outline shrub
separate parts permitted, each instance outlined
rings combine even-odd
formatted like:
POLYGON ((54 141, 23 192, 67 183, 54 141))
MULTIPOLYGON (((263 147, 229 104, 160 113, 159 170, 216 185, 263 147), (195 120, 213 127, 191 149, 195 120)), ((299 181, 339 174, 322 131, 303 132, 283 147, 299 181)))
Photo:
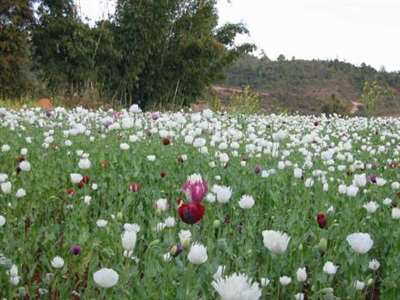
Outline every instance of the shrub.
POLYGON ((261 105, 261 99, 259 94, 251 89, 250 86, 246 86, 241 92, 235 95, 229 104, 228 109, 229 113, 257 113, 260 111, 261 105))
POLYGON ((337 114, 340 115, 345 115, 349 113, 351 109, 350 105, 344 101, 340 99, 336 98, 335 94, 332 94, 330 98, 321 108, 321 112, 326 114, 327 115, 337 114))

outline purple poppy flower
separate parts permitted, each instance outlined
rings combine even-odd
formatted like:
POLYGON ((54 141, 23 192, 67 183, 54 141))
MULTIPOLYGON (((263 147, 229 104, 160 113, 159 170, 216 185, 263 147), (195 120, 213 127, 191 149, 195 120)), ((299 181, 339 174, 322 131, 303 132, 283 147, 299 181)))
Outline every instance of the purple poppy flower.
POLYGON ((75 245, 71 247, 70 252, 71 254, 75 255, 79 255, 81 252, 81 247, 79 245, 75 245))

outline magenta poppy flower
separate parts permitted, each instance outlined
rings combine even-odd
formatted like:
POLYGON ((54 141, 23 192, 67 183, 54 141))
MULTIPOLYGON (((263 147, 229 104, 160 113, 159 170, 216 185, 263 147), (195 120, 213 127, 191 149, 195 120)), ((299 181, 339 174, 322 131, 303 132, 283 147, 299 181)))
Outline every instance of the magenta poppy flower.
POLYGON ((190 202, 194 202, 197 203, 201 202, 206 195, 208 191, 208 185, 206 181, 200 176, 202 175, 194 174, 190 176, 189 176, 182 188, 182 190, 185 194, 187 198, 190 202))
POLYGON ((129 190, 133 192, 137 192, 141 189, 141 185, 138 183, 133 183, 129 184, 129 190))

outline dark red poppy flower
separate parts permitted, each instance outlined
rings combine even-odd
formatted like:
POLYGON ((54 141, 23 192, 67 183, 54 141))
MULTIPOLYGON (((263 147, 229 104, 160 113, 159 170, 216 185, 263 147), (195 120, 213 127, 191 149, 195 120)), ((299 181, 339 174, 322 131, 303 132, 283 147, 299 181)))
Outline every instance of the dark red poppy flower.
POLYGON ((86 175, 84 176, 83 177, 82 181, 84 184, 88 184, 90 180, 90 177, 86 175))
POLYGON ((261 173, 262 169, 262 167, 258 165, 254 168, 255 175, 256 173, 257 175, 261 173))
POLYGON ((203 217, 205 212, 205 208, 199 203, 192 203, 194 202, 188 203, 184 203, 182 200, 181 202, 178 209, 178 213, 182 221, 187 224, 195 224, 199 222, 203 217))
POLYGON ((165 145, 169 145, 171 142, 170 138, 166 137, 168 138, 163 138, 162 140, 162 144, 165 145))
POLYGON ((75 189, 73 188, 68 188, 67 190, 67 194, 70 196, 74 196, 76 193, 75 189))
POLYGON ((327 224, 327 215, 324 213, 323 212, 319 212, 316 219, 318 224, 320 228, 325 228, 327 224))

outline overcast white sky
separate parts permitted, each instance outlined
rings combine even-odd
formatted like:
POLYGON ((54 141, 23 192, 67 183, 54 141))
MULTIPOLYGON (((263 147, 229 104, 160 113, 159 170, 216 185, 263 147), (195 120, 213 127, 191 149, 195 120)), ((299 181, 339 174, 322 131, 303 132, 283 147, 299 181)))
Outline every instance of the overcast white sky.
MULTIPOLYGON (((338 59, 347 61, 358 65, 364 62, 378 69, 383 66, 390 71, 400 71, 400 0, 232 0, 230 4, 225 0, 219 0, 218 9, 221 23, 228 22, 242 22, 246 24, 251 34, 250 38, 242 38, 238 41, 250 41, 256 44, 259 49, 263 49, 270 58, 275 59, 279 54, 283 54, 288 58, 293 57, 307 59, 338 59)), ((82 13, 93 19, 97 19, 103 15, 107 15, 107 10, 112 12, 113 8, 110 0, 75 0, 81 3, 82 13)))

